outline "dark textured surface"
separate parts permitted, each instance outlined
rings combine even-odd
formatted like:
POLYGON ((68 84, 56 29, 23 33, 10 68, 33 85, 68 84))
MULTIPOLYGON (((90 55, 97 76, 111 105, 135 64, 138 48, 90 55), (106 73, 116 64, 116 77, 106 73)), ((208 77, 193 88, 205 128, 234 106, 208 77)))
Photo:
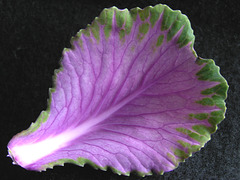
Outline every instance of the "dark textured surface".
POLYGON ((142 179, 146 180, 175 179, 240 179, 240 125, 239 119, 240 105, 239 101, 240 87, 240 32, 239 13, 240 6, 238 1, 217 0, 213 1, 171 0, 156 1, 151 0, 105 1, 96 3, 92 0, 70 1, 46 1, 0 0, 0 101, 1 105, 0 132, 0 158, 1 168, 0 180, 23 178, 27 179, 60 180, 66 179, 71 180, 81 179, 86 180, 100 179, 109 180, 129 180, 142 179), (116 6, 120 8, 132 8, 138 6, 142 8, 149 5, 154 5, 158 3, 168 4, 172 9, 178 9, 189 17, 196 37, 195 48, 198 55, 204 58, 213 58, 221 69, 221 73, 226 79, 230 86, 228 95, 226 119, 220 124, 218 130, 202 150, 196 153, 184 163, 181 163, 177 169, 162 176, 158 175, 142 178, 133 174, 129 177, 114 175, 110 170, 106 172, 94 169, 87 165, 83 168, 69 164, 64 167, 58 167, 41 173, 28 171, 18 166, 13 166, 11 159, 6 157, 7 153, 6 147, 8 142, 16 133, 28 128, 32 121, 36 119, 41 111, 46 109, 46 101, 48 97, 48 88, 52 86, 52 77, 54 69, 59 68, 59 61, 63 47, 70 47, 70 38, 76 34, 80 28, 84 28, 106 7, 116 6))

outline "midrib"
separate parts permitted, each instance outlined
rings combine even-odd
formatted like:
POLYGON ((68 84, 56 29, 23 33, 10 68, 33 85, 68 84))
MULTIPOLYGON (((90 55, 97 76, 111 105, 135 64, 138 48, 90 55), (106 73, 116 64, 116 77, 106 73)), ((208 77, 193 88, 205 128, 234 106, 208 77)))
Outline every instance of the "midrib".
POLYGON ((26 167, 32 164, 37 162, 39 160, 50 155, 58 150, 68 146, 71 145, 71 142, 93 130, 97 125, 104 121, 121 108, 140 94, 146 89, 145 87, 145 89, 137 91, 127 97, 111 108, 110 108, 101 114, 95 117, 91 117, 78 126, 77 127, 73 127, 66 130, 60 134, 53 136, 51 136, 45 139, 38 142, 20 145, 12 147, 9 151, 16 161, 16 163, 23 167, 26 167))

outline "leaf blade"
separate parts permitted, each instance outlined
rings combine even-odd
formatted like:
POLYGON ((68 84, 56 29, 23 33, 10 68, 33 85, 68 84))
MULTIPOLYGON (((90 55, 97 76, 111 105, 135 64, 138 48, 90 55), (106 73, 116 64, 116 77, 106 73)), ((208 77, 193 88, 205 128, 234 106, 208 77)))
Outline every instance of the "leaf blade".
POLYGON ((60 165, 68 161, 82 166, 87 163, 104 170, 109 166, 119 174, 127 175, 133 170, 137 170, 141 175, 150 174, 152 169, 161 173, 173 170, 181 162, 201 147, 209 140, 208 135, 216 130, 216 125, 222 120, 223 116, 209 116, 222 109, 222 115, 226 112, 224 101, 226 97, 227 83, 219 73, 215 64, 210 60, 197 59, 193 46, 194 38, 188 19, 177 11, 173 11, 166 6, 158 5, 154 7, 148 7, 142 10, 137 8, 130 11, 124 10, 119 10, 115 7, 103 11, 87 29, 79 32, 77 38, 72 41, 73 49, 64 51, 62 63, 63 68, 56 73, 56 88, 51 92, 50 97, 49 109, 39 117, 36 123, 28 130, 14 137, 8 145, 11 156, 23 167, 33 170, 43 170, 54 165, 60 165), (36 152, 35 160, 30 158, 29 162, 22 162, 17 156, 18 148, 25 144, 32 144, 37 149, 39 143, 51 141, 45 145, 41 145, 50 152, 39 156, 40 152, 36 152), (197 114, 208 114, 208 119, 197 119, 197 114), (55 145, 53 149, 49 151, 51 144, 55 145), (221 90, 215 87, 220 85, 221 90), (206 89, 211 89, 206 94, 206 89), (215 93, 222 95, 217 97, 215 93))

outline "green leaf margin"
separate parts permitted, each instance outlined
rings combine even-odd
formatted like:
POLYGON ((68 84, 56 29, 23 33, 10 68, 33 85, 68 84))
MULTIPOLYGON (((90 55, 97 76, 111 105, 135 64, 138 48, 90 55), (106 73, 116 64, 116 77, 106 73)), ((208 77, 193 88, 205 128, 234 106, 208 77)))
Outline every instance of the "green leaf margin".
POLYGON ((180 162, 184 162, 186 158, 190 157, 194 152, 198 151, 211 139, 211 135, 218 129, 217 125, 225 118, 226 106, 225 101, 227 97, 227 92, 229 87, 226 80, 221 76, 219 67, 215 65, 215 62, 211 59, 205 59, 198 57, 195 63, 200 66, 204 66, 195 75, 198 76, 198 80, 203 81, 214 81, 220 83, 215 86, 201 91, 201 94, 207 96, 195 102, 204 106, 215 106, 219 108, 219 110, 208 113, 189 114, 189 119, 196 119, 200 121, 208 121, 211 126, 207 126, 199 124, 200 125, 194 125, 191 129, 183 128, 176 128, 177 131, 187 135, 194 140, 199 142, 201 144, 198 146, 193 146, 186 142, 182 141, 178 142, 180 146, 186 150, 182 151, 181 149, 177 148, 173 150, 174 155, 178 157, 178 159, 174 158, 173 157, 173 161, 176 162, 177 167, 180 162))

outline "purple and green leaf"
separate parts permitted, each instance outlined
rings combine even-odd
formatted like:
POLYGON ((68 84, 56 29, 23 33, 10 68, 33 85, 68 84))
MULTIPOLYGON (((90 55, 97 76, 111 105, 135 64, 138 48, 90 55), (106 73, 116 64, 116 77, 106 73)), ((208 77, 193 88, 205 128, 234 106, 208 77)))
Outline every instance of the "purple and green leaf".
POLYGON ((199 58, 193 49, 194 37, 188 18, 179 11, 174 11, 165 5, 150 6, 143 9, 137 8, 120 10, 115 7, 104 9, 100 15, 86 29, 80 30, 72 41, 73 49, 64 49, 60 69, 55 71, 55 87, 50 90, 50 98, 48 109, 42 112, 35 123, 26 130, 14 136, 8 145, 9 154, 15 163, 29 170, 43 171, 56 165, 62 165, 67 162, 82 166, 87 163, 96 168, 106 170, 109 166, 115 173, 127 175, 134 170, 143 176, 148 175, 153 171, 161 173, 173 170, 183 161, 201 148, 210 138, 211 134, 215 132, 219 123, 223 120, 226 108, 224 100, 226 99, 228 86, 226 80, 219 74, 219 69, 212 60, 199 58))

